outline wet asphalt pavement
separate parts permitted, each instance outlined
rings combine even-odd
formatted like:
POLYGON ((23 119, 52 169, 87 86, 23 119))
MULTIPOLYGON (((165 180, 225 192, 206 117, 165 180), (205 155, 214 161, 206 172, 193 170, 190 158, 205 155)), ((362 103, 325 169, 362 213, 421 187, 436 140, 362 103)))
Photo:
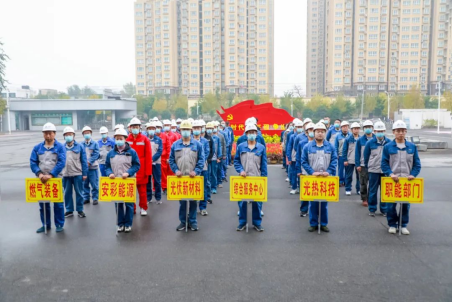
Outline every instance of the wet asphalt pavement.
MULTIPOLYGON (((26 136, 21 139, 0 139, 0 148, 5 151, 0 160, 0 218, 2 229, 0 235, 0 301, 273 301, 450 301, 452 293, 452 189, 451 151, 421 154, 424 165, 420 176, 425 178, 425 204, 411 207, 409 228, 411 236, 400 236, 387 234, 386 218, 381 216, 369 217, 367 209, 362 207, 357 195, 346 198, 342 187, 340 203, 329 205, 329 227, 332 232, 320 234, 307 232, 308 217, 300 218, 298 196, 291 196, 281 166, 269 166, 269 202, 264 205, 263 232, 237 232, 237 204, 228 200, 228 183, 214 195, 214 204, 208 206, 209 216, 198 218, 200 231, 196 232, 176 232, 179 202, 166 201, 161 205, 152 204, 146 217, 134 215, 133 233, 116 236, 114 205, 106 203, 85 206, 86 219, 75 217, 66 219, 65 232, 57 234, 53 228, 48 235, 34 233, 40 225, 38 205, 24 203, 24 177, 33 177, 28 167, 28 157, 32 147, 40 138, 26 136)), ((229 175, 234 173, 230 166, 229 175)))

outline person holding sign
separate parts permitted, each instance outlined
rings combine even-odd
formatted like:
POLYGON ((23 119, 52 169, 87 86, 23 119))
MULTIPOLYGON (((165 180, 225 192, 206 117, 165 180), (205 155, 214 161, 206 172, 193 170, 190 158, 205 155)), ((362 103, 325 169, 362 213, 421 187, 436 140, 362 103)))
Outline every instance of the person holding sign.
MULTIPOLYGON (((46 123, 43 127, 42 132, 43 132, 44 142, 40 143, 33 148, 30 158, 30 167, 32 171, 40 180, 44 185, 49 179, 59 177, 66 163, 66 156, 65 147, 55 139, 56 133, 56 128, 54 124, 50 123, 46 123)), ((39 202, 42 226, 35 232, 42 233, 51 228, 51 222, 50 203, 43 203, 39 202), (45 220, 47 225, 43 225, 45 220), (44 214, 46 218, 44 221, 44 214)), ((56 232, 62 232, 63 230, 65 220, 64 213, 64 203, 54 203, 54 220, 56 228, 56 232)))
MULTIPOLYGON (((337 154, 333 145, 325 140, 326 132, 326 127, 324 123, 317 123, 314 128, 315 140, 308 143, 304 148, 302 154, 302 166, 309 175, 324 177, 336 175, 337 165, 337 154)), ((311 201, 309 207, 310 226, 308 230, 310 232, 314 232, 317 228, 318 222, 319 202, 315 201, 311 201)), ((328 215, 327 202, 321 202, 321 231, 325 232, 329 232, 329 228, 327 227, 328 221, 328 215)))
MULTIPOLYGON (((303 169, 302 168, 302 151, 306 144, 314 140, 314 130, 315 124, 311 122, 310 122, 306 124, 305 129, 307 139, 301 140, 300 141, 297 148, 296 159, 296 163, 297 175, 300 181, 300 175, 305 175, 308 173, 303 169)), ((300 212, 300 217, 306 217, 308 213, 309 203, 308 201, 301 201, 300 212)))
MULTIPOLYGON (((394 123, 392 128, 395 139, 384 146, 382 156, 381 168, 384 174, 391 177, 395 183, 398 183, 400 177, 406 177, 410 181, 417 177, 421 170, 421 164, 417 149, 415 145, 405 139, 407 132, 407 126, 403 121, 399 120, 394 123)), ((411 234, 407 228, 409 221, 409 214, 410 204, 405 203, 401 203, 402 208, 398 216, 396 209, 396 203, 387 203, 387 217, 389 228, 388 232, 392 234, 396 233, 398 228, 401 227, 401 233, 405 235, 411 234), (402 224, 399 226, 399 215, 402 215, 402 224)))
POLYGON ((64 201, 66 209, 65 217, 72 217, 74 212, 73 193, 73 187, 76 194, 76 209, 80 218, 85 218, 86 216, 84 212, 84 201, 82 192, 83 190, 83 181, 85 181, 87 177, 88 171, 87 159, 84 146, 78 143, 74 140, 75 136, 75 132, 73 128, 67 126, 62 133, 66 142, 66 164, 63 170, 64 201))
POLYGON ((352 133, 347 139, 346 137, 343 146, 343 150, 342 155, 344 159, 345 173, 346 173, 345 180, 345 196, 351 196, 352 185, 353 181, 353 175, 355 170, 356 178, 356 189, 358 196, 360 193, 359 175, 358 172, 355 168, 355 146, 359 138, 360 126, 357 122, 353 122, 351 126, 352 133))
POLYGON ((208 167, 207 160, 210 154, 209 141, 203 137, 201 135, 202 126, 203 124, 201 120, 195 120, 192 125, 193 126, 192 131, 193 135, 193 139, 201 143, 203 150, 204 163, 203 170, 200 176, 203 176, 204 184, 204 200, 200 200, 199 206, 200 210, 202 216, 207 216, 208 214, 207 209, 206 211, 208 200, 208 192, 209 192, 208 188, 210 187, 209 180, 208 167))
MULTIPOLYGON (((364 156, 365 166, 368 171, 369 175, 368 206, 369 212, 369 216, 374 217, 377 209, 377 198, 378 190, 381 185, 381 179, 384 175, 381 168, 382 153, 383 147, 388 143, 392 141, 385 136, 386 127, 383 122, 380 121, 375 123, 374 127, 375 137, 366 143, 364 150, 364 156)), ((383 216, 386 216, 386 208, 387 204, 380 202, 380 211, 383 216)))
MULTIPOLYGON (((136 173, 140 170, 141 164, 137 152, 133 149, 130 146, 126 141, 128 134, 123 128, 119 128, 114 134, 115 142, 115 146, 113 150, 109 151, 106 158, 106 172, 110 179, 114 179, 117 177, 124 179, 134 177, 136 173)), ((124 205, 126 209, 125 211, 122 203, 120 207, 116 202, 116 207, 118 214, 118 219, 117 223, 118 227, 118 232, 124 232, 129 233, 132 229, 134 207, 135 203, 126 202, 124 205)))
POLYGON ((374 126, 371 120, 366 120, 363 124, 365 134, 357 141, 355 148, 355 165, 359 173, 361 198, 362 202, 362 206, 368 207, 368 187, 367 189, 369 177, 367 168, 365 167, 364 156, 364 150, 366 143, 375 137, 373 133, 373 128, 374 126))
MULTIPOLYGON (((173 172, 177 177, 186 176, 194 177, 202 174, 204 163, 203 145, 196 140, 191 138, 192 123, 189 120, 183 120, 180 127, 182 138, 174 143, 171 148, 169 164, 173 172)), ((187 217, 186 201, 181 200, 180 203, 179 215, 180 223, 176 230, 179 231, 185 230, 186 226, 186 219, 189 219, 189 226, 192 231, 198 231, 197 214, 197 202, 193 200, 190 201, 189 212, 189 217, 187 217)))
POLYGON ((139 194, 139 206, 141 209, 141 216, 146 216, 148 207, 147 198, 147 187, 148 179, 152 174, 152 153, 150 140, 140 132, 141 122, 138 118, 134 117, 130 122, 131 132, 126 140, 131 147, 131 148, 135 150, 140 160, 140 170, 138 171, 136 176, 137 190, 139 194))
POLYGON ((163 149, 162 139, 156 135, 156 122, 151 122, 146 124, 147 134, 151 144, 152 154, 152 178, 150 174, 147 185, 147 199, 148 203, 152 203, 152 198, 153 192, 152 185, 154 185, 155 196, 157 205, 162 203, 161 198, 161 157, 163 149))
MULTIPOLYGON (((238 145, 234 161, 234 166, 236 170, 242 177, 255 176, 267 177, 267 159, 265 147, 256 141, 258 132, 255 124, 251 123, 246 125, 245 133, 247 136, 247 141, 238 145)), ((252 202, 252 223, 255 229, 259 232, 265 231, 261 224, 262 222, 262 202, 252 202)), ((239 224, 236 231, 241 231, 246 228, 247 220, 247 202, 239 202, 240 211, 239 212, 239 224)))
POLYGON ((99 169, 98 171, 99 164, 98 160, 100 155, 99 151, 99 147, 98 143, 92 140, 92 130, 89 126, 85 126, 82 130, 82 134, 85 140, 84 146, 86 151, 88 163, 88 176, 83 185, 84 204, 90 204, 90 198, 94 199, 93 200, 93 205, 98 205, 99 189, 99 169), (90 194, 90 185, 91 187, 91 197, 90 194))

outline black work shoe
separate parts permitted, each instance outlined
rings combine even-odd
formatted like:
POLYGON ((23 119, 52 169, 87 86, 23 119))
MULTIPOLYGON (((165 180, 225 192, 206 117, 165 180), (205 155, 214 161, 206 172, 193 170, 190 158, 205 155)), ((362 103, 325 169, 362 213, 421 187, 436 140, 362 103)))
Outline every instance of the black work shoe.
POLYGON ((90 200, 86 200, 85 199, 84 204, 89 204, 90 202, 90 200))
POLYGON ((180 224, 176 229, 177 231, 181 231, 185 230, 186 226, 185 223, 180 223, 180 224))
POLYGON ((253 225, 254 229, 259 232, 263 232, 264 230, 264 229, 261 225, 257 226, 258 225, 253 225))
POLYGON ((81 218, 85 218, 86 216, 84 212, 83 211, 79 211, 78 213, 78 217, 81 218))
POLYGON ((246 228, 246 224, 241 224, 237 227, 237 231, 242 231, 246 228))
POLYGON ((93 205, 98 205, 98 200, 93 200, 93 205))
POLYGON ((317 228, 318 227, 310 226, 308 229, 309 232, 314 232, 317 228))
POLYGON ((326 232, 330 232, 329 228, 326 226, 321 226, 321 231, 326 232))
POLYGON ((66 218, 74 216, 73 213, 74 212, 67 212, 64 214, 65 218, 66 218))
POLYGON ((212 199, 208 199, 207 201, 210 205, 211 204, 213 203, 212 199))
POLYGON ((306 217, 308 213, 306 212, 301 211, 300 213, 300 217, 306 217))
POLYGON ((194 225, 190 225, 189 227, 191 231, 198 231, 199 229, 197 225, 196 224, 194 225))
POLYGON ((372 217, 375 217, 375 212, 369 212, 369 214, 368 215, 372 217))

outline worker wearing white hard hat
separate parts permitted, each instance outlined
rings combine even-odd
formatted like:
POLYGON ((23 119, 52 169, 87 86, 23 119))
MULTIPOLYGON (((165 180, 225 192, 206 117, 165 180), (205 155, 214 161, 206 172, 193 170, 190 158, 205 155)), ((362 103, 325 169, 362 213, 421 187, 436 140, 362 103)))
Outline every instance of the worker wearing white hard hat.
POLYGON ((356 144, 360 137, 359 134, 361 128, 359 123, 355 122, 351 124, 351 132, 345 140, 343 144, 342 153, 342 157, 344 161, 343 163, 345 167, 345 196, 351 196, 352 187, 354 171, 356 176, 356 186, 355 184, 357 194, 360 195, 360 188, 359 175, 357 170, 355 167, 355 150, 356 144))
MULTIPOLYGON (((344 162, 347 156, 343 156, 343 148, 345 140, 347 139, 350 134, 349 129, 349 122, 347 121, 341 121, 340 125, 340 129, 338 133, 335 135, 334 144, 336 150, 338 155, 339 160, 338 165, 338 169, 339 183, 340 187, 346 186, 345 185, 345 169, 344 162)), ((336 124, 340 120, 336 120, 335 123, 336 124)), ((335 127, 336 130, 336 125, 335 127)))
POLYGON ((368 207, 368 183, 369 177, 367 168, 365 167, 364 156, 364 150, 366 143, 375 137, 373 133, 373 129, 374 125, 371 120, 367 120, 363 123, 364 135, 360 137, 356 144, 355 157, 355 162, 356 168, 359 173, 361 198, 362 202, 362 206, 368 207))
POLYGON ((152 155, 152 178, 150 174, 147 185, 147 199, 148 203, 152 203, 153 193, 153 186, 154 188, 154 195, 156 200, 156 204, 161 204, 161 190, 162 192, 161 183, 162 172, 161 168, 163 145, 162 139, 157 135, 156 130, 156 122, 151 122, 146 125, 147 136, 150 141, 151 145, 152 155))
MULTIPOLYGON (((254 176, 267 177, 267 159, 265 147, 257 141, 258 134, 258 130, 255 124, 249 123, 245 129, 245 134, 247 137, 247 141, 238 145, 236 154, 234 160, 234 166, 236 171, 243 177, 254 176)), ((262 202, 252 202, 252 223, 254 228, 259 232, 265 231, 262 225, 262 202)), ((239 202, 239 224, 236 231, 241 231, 245 229, 247 221, 247 202, 239 202)))
MULTIPOLYGON (((193 177, 201 175, 204 167, 204 160, 203 147, 200 142, 191 138, 192 124, 189 120, 183 120, 180 127, 182 139, 175 142, 172 146, 169 160, 169 164, 173 172, 177 177, 188 176, 193 177)), ((197 212, 197 201, 193 200, 190 201, 189 210, 187 216, 187 204, 186 199, 180 202, 179 215, 180 223, 176 230, 179 231, 185 230, 187 226, 193 231, 198 231, 197 212)))
MULTIPOLYGON (((136 152, 126 141, 128 137, 128 134, 124 128, 120 128, 115 131, 114 135, 115 145, 114 149, 110 150, 106 157, 106 164, 105 162, 107 176, 112 179, 119 178, 125 179, 134 177, 140 168, 140 160, 136 152)), ((131 232, 132 228, 135 203, 114 203, 117 211, 117 232, 131 232)))
POLYGON ((178 126, 176 123, 176 121, 172 121, 171 128, 171 132, 178 138, 176 139, 180 139, 181 137, 180 133, 178 131, 177 125, 178 126))
POLYGON ((333 144, 335 143, 335 139, 337 135, 341 133, 341 124, 342 120, 340 119, 336 119, 334 122, 333 127, 331 127, 328 130, 326 137, 326 140, 332 143, 333 144))
POLYGON ((93 201, 93 205, 98 205, 99 189, 99 164, 100 152, 98 143, 92 139, 92 129, 88 126, 84 126, 82 130, 82 134, 84 138, 84 147, 86 151, 88 164, 88 172, 87 179, 84 180, 83 185, 83 192, 84 204, 89 204, 91 199, 93 201))
MULTIPOLYGON (((66 161, 66 155, 65 146, 55 139, 57 129, 53 123, 47 123, 43 126, 42 130, 44 141, 35 146, 31 152, 30 161, 30 166, 31 170, 40 180, 42 184, 46 184, 51 178, 58 178, 62 172, 66 161)), ((45 232, 51 228, 50 211, 50 203, 39 203, 42 226, 35 232, 40 233, 45 232)), ((63 231, 65 218, 64 217, 64 203, 53 203, 54 207, 54 219, 57 233, 63 231)))
MULTIPOLYGON (((302 166, 308 175, 323 177, 332 176, 336 176, 337 164, 338 158, 335 149, 332 144, 325 140, 326 134, 326 125, 323 123, 319 123, 314 126, 315 139, 311 142, 307 143, 302 152, 302 166)), ((311 201, 309 207, 309 214, 310 226, 308 231, 312 232, 316 230, 318 226, 318 218, 320 218, 320 230, 324 232, 330 232, 327 226, 328 222, 328 207, 327 202, 317 202, 311 201)))
MULTIPOLYGON (((405 177, 410 181, 411 181, 418 176, 421 170, 421 164, 416 145, 406 140, 407 126, 403 121, 397 120, 392 127, 392 131, 395 137, 394 140, 384 146, 382 156, 381 168, 385 176, 391 177, 395 183, 399 182, 399 177, 405 177)), ((399 214, 397 214, 397 203, 387 203, 387 219, 389 228, 388 233, 395 234, 398 228, 402 234, 409 235, 410 233, 408 229, 410 204, 406 203, 400 203, 400 207, 399 214)))
POLYGON ((199 142, 203 147, 204 164, 203 169, 200 176, 203 176, 204 182, 204 196, 203 200, 200 200, 199 204, 199 208, 201 216, 208 216, 207 207, 209 196, 208 191, 210 190, 209 175, 208 160, 210 153, 210 143, 207 139, 203 137, 201 132, 203 123, 201 120, 195 120, 192 124, 192 129, 193 139, 199 142))
MULTIPOLYGON (((379 121, 374 124, 374 129, 375 137, 366 143, 364 150, 364 157, 365 167, 368 171, 369 180, 368 201, 369 216, 374 217, 377 210, 377 202, 378 204, 377 196, 379 188, 381 184, 381 179, 384 175, 381 168, 382 155, 383 147, 388 143, 392 141, 385 136, 386 128, 384 122, 379 121)), ((380 213, 384 216, 386 216, 386 203, 380 203, 380 213)))
MULTIPOLYGON (((139 197, 139 202, 140 212, 141 216, 147 216, 148 205, 147 194, 147 185, 149 178, 152 174, 152 156, 151 145, 150 141, 146 135, 141 132, 141 122, 138 118, 134 117, 130 122, 131 132, 126 140, 132 149, 134 149, 138 156, 140 163, 140 168, 136 174, 136 185, 139 197)), ((134 212, 136 211, 136 207, 134 203, 134 212)))
MULTIPOLYGON (((315 125, 313 122, 309 122, 305 124, 304 133, 305 131, 305 139, 300 139, 298 144, 296 148, 297 148, 296 157, 296 165, 297 177, 300 181, 300 175, 307 175, 307 173, 302 167, 302 151, 306 144, 314 140, 314 129, 315 125)), ((301 201, 300 208, 300 217, 306 217, 308 213, 309 203, 308 201, 301 201)), ((299 184, 299 189, 300 187, 300 183, 299 184)))
POLYGON ((180 127, 182 120, 183 119, 178 118, 176 121, 177 129, 177 131, 180 135, 180 127))
POLYGON ((226 166, 224 165, 226 158, 226 141, 225 137, 219 130, 219 124, 221 124, 217 121, 213 121, 213 132, 212 136, 218 138, 221 150, 220 154, 217 155, 217 164, 216 171, 217 175, 216 180, 216 185, 211 185, 211 191, 213 194, 217 194, 217 188, 223 188, 223 184, 222 184, 226 178, 225 179, 224 169, 226 169, 226 166))
POLYGON ((287 145, 286 154, 288 159, 289 165, 288 175, 289 177, 291 188, 290 194, 294 195, 299 191, 298 187, 299 183, 297 176, 298 170, 296 166, 296 159, 297 147, 301 138, 306 139, 304 132, 304 122, 296 117, 293 122, 295 127, 294 130, 294 134, 291 135, 289 141, 287 145))
POLYGON ((156 121, 155 124, 156 128, 155 133, 155 135, 161 139, 162 143, 162 152, 160 160, 161 166, 161 175, 160 173, 161 181, 161 189, 165 194, 167 187, 167 175, 169 167, 168 165, 168 161, 170 153, 172 142, 163 129, 163 123, 160 121, 156 121))
POLYGON ((75 130, 71 127, 64 127, 63 134, 65 140, 66 160, 66 164, 62 173, 63 179, 62 179, 64 191, 64 200, 66 211, 65 216, 66 218, 74 216, 74 210, 73 189, 76 196, 76 210, 78 213, 79 218, 86 218, 84 211, 83 184, 87 177, 88 171, 87 158, 85 148, 83 145, 75 141, 75 130))
POLYGON ((99 167, 101 174, 102 177, 106 177, 107 175, 105 171, 105 162, 107 154, 114 148, 115 144, 115 143, 114 139, 110 138, 108 135, 108 129, 105 127, 101 127, 100 131, 101 137, 101 138, 98 142, 100 152, 99 163, 99 167))

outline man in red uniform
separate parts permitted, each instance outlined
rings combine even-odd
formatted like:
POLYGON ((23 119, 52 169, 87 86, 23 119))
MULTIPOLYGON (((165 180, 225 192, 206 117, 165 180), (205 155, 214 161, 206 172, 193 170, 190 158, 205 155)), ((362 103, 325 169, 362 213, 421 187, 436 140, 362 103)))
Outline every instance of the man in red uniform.
MULTIPOLYGON (((137 172, 136 177, 137 188, 139 195, 139 205, 141 209, 141 215, 146 217, 148 208, 147 197, 147 190, 146 186, 150 175, 152 175, 152 153, 151 144, 149 140, 146 136, 142 134, 140 129, 141 125, 141 121, 137 118, 133 118, 130 123, 131 132, 128 137, 126 141, 136 152, 139 158, 140 162, 140 170, 137 172)), ((135 212, 135 203, 134 205, 134 214, 135 212)))
POLYGON ((176 121, 173 120, 171 124, 171 132, 177 137, 177 141, 178 140, 182 138, 181 134, 177 131, 178 129, 177 130, 177 125, 176 121))
MULTIPOLYGON (((165 120, 163 121, 164 131, 164 135, 166 135, 170 143, 170 148, 172 144, 178 140, 178 136, 174 133, 171 130, 171 124, 172 124, 170 120, 165 120)), ((167 160, 166 169, 162 173, 162 179, 163 181, 165 177, 165 187, 164 192, 166 192, 166 182, 167 176, 171 176, 175 174, 173 172, 170 167, 167 160)), ((169 153, 168 157, 170 155, 170 151, 169 153)))
POLYGON ((155 121, 156 129, 155 135, 157 135, 162 141, 162 146, 163 148, 161 158, 161 183, 163 192, 166 193, 167 187, 167 173, 166 175, 167 167, 169 166, 168 162, 170 154, 171 148, 171 144, 170 140, 164 132, 163 134, 163 126, 161 122, 157 121, 156 123, 155 121))

